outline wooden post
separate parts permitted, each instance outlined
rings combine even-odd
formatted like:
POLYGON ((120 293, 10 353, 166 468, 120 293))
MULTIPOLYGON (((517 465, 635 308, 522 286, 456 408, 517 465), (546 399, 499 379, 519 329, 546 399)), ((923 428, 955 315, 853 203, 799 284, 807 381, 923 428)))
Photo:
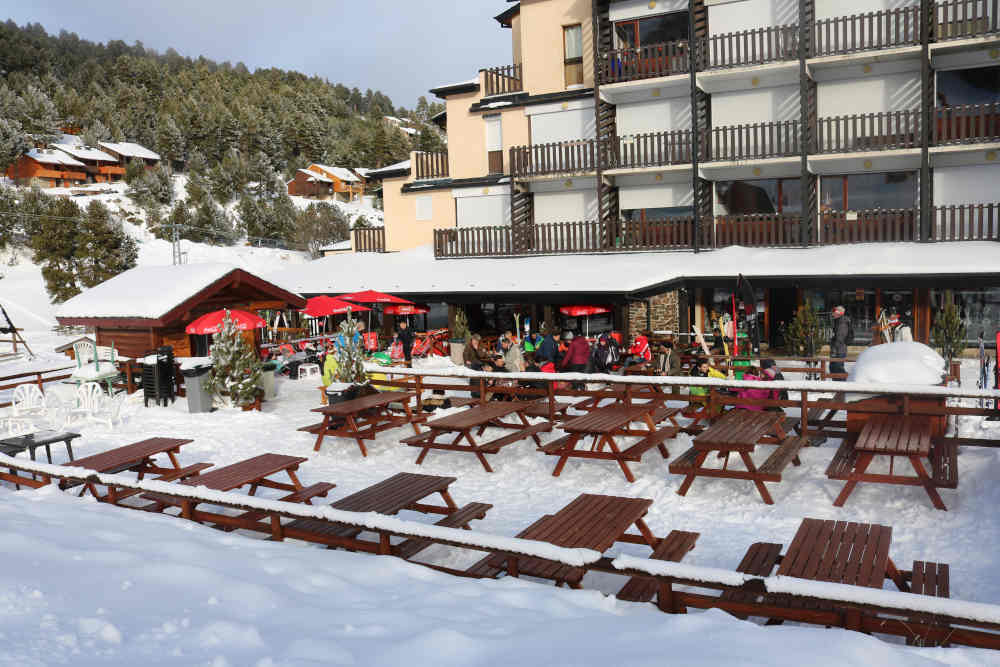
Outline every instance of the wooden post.
POLYGON ((708 400, 705 406, 707 422, 710 423, 713 417, 715 401, 716 399, 716 390, 714 387, 709 389, 708 400))
POLYGON ((415 375, 416 406, 417 412, 422 411, 423 407, 422 400, 422 375, 415 375))
POLYGON ((484 378, 480 378, 479 381, 480 405, 486 405, 485 379, 484 378))
POLYGON ((44 385, 42 379, 42 373, 37 371, 36 376, 36 383, 42 393, 44 393, 44 385))
POLYGON ((555 402, 554 381, 547 381, 548 405, 548 418, 550 422, 553 422, 555 418, 555 402))
POLYGON ((800 422, 801 436, 808 439, 808 392, 804 390, 800 394, 800 422))

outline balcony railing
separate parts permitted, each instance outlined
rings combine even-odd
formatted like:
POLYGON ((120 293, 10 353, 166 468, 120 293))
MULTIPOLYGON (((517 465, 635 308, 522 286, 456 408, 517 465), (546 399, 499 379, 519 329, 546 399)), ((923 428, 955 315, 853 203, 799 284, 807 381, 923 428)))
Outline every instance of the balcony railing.
POLYGON ((689 49, 687 40, 665 43, 655 44, 634 48, 615 49, 603 54, 599 62, 600 81, 605 84, 682 74, 689 72, 689 49))
POLYGON ((489 96, 516 93, 523 90, 522 64, 514 64, 484 69, 484 96, 489 96))
POLYGON ((801 217, 774 213, 772 214, 758 214, 719 216, 715 218, 712 247, 718 248, 734 245, 757 247, 775 247, 800 245, 802 241, 801 234, 801 217))
POLYGON ((935 9, 937 22, 935 34, 937 41, 944 41, 954 39, 975 37, 989 33, 1000 31, 1000 8, 998 0, 947 0, 937 2, 935 9))
POLYGON ((353 230, 354 244, 354 252, 385 252, 385 231, 384 227, 369 227, 367 228, 356 228, 353 230))
POLYGON ((710 134, 709 153, 713 161, 732 161, 750 159, 759 159, 797 155, 800 151, 799 120, 758 123, 712 128, 710 134))
POLYGON ((867 50, 916 45, 920 43, 919 21, 920 7, 915 5, 819 20, 815 22, 815 56, 822 56, 843 54, 867 50))
POLYGON ((933 219, 932 240, 937 241, 1000 241, 1000 204, 976 204, 945 206, 937 206, 933 208, 933 219))
POLYGON ((789 25, 777 26, 713 35, 706 39, 701 65, 702 69, 725 68, 760 64, 797 58, 798 38, 798 25, 789 25))
POLYGON ((816 153, 836 153, 896 149, 920 147, 920 110, 902 110, 877 113, 859 114, 821 118, 817 121, 817 140, 816 153))
POLYGON ((1000 103, 940 107, 935 110, 935 120, 932 130, 932 142, 937 145, 971 143, 1000 140, 1000 103))
POLYGON ((597 142, 594 138, 574 141, 557 142, 514 147, 510 149, 510 171, 514 178, 544 175, 582 173, 595 171, 597 163, 597 142))
POLYGON ((823 212, 820 217, 820 225, 819 244, 824 245, 879 242, 902 242, 919 240, 919 209, 876 209, 847 212, 839 211, 823 212))
POLYGON ((616 145, 617 150, 612 150, 608 156, 608 168, 639 168, 688 163, 692 160, 691 130, 675 130, 669 131, 644 133, 620 137, 616 145))
POLYGON ((448 152, 417 152, 414 154, 415 164, 415 178, 418 180, 426 179, 443 178, 449 176, 448 159, 448 152))

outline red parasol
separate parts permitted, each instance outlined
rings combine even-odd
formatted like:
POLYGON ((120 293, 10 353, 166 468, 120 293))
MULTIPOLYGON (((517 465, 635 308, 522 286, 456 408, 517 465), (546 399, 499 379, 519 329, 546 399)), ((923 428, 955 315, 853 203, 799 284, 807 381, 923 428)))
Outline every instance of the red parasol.
POLYGON ((187 326, 185 330, 187 334, 197 334, 204 335, 218 333, 222 328, 226 312, 227 311, 239 330, 247 330, 266 327, 266 322, 256 314, 241 310, 228 310, 223 309, 206 314, 198 318, 187 326))
POLYGON ((395 315, 411 315, 426 314, 430 310, 428 306, 420 304, 395 304, 386 306, 383 310, 384 314, 395 315))
POLYGON ((586 305, 578 305, 576 306, 564 306, 559 309, 562 314, 572 317, 585 317, 585 323, 586 329, 585 336, 589 336, 589 315, 610 313, 611 309, 606 307, 586 305))
POLYGON ((368 311, 371 308, 358 304, 349 302, 333 297, 322 295, 308 299, 306 307, 300 311, 312 317, 320 317, 343 314, 350 312, 368 311))
POLYGON ((338 298, 348 301, 366 304, 402 304, 413 305, 413 302, 392 295, 370 290, 342 295, 338 298))

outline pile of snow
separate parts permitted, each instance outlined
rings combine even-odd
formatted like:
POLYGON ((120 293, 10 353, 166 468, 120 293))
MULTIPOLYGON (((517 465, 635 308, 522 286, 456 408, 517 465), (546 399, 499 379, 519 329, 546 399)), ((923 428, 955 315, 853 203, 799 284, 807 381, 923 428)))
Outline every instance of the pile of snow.
POLYGON ((940 384, 946 371, 946 362, 939 354, 927 345, 917 342, 896 342, 870 347, 860 354, 848 377, 848 382, 883 384, 915 385, 919 384, 932 385, 940 384))

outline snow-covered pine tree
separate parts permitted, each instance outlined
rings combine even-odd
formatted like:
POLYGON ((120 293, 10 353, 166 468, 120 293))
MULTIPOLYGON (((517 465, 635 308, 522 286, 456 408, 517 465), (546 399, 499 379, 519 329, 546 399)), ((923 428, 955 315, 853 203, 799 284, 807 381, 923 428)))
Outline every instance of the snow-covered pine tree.
POLYGON ((952 291, 945 291, 945 302, 943 308, 937 312, 932 329, 932 338, 935 346, 939 348, 943 357, 947 360, 949 366, 954 358, 960 356, 965 344, 966 328, 961 318, 958 308, 955 306, 952 291))
POLYGON ((786 334, 786 345, 790 354, 796 356, 815 356, 816 352, 819 347, 821 330, 819 321, 810 303, 806 300, 798 309, 795 316, 789 324, 786 334))
POLYGON ((107 207, 99 201, 91 201, 85 210, 82 223, 77 226, 76 252, 77 256, 77 278, 82 287, 93 287, 136 265, 138 253, 138 247, 135 240, 125 232, 120 221, 113 219, 107 207))
POLYGON ((213 336, 213 342, 211 348, 212 368, 207 375, 204 386, 208 391, 212 392, 223 405, 235 407, 251 404, 256 398, 261 375, 261 364, 250 345, 246 342, 228 310, 225 314, 221 330, 213 336))
POLYGON ((339 345, 337 351, 338 368, 336 377, 337 381, 347 384, 358 385, 366 383, 366 375, 364 369, 364 356, 359 335, 358 334, 356 321, 349 316, 339 326, 339 345))
POLYGON ((31 149, 31 145, 26 134, 18 121, 12 118, 6 118, 0 117, 0 175, 21 155, 31 149))

